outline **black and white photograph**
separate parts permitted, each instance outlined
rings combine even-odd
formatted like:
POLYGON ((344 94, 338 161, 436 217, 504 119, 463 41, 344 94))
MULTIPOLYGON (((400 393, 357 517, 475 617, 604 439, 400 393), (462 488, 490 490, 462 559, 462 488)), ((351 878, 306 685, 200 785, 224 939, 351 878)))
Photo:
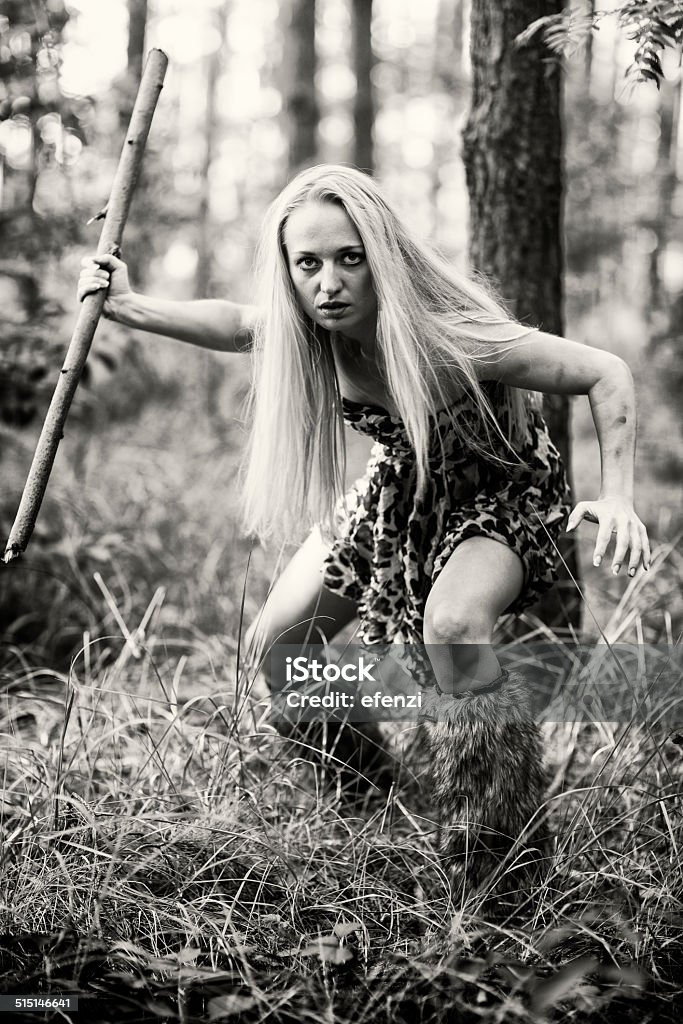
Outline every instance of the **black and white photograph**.
POLYGON ((683 0, 80 0, 0 0, 0 1022, 95 1024, 508 1024, 675 1024, 683 1012, 683 111, 683 0))

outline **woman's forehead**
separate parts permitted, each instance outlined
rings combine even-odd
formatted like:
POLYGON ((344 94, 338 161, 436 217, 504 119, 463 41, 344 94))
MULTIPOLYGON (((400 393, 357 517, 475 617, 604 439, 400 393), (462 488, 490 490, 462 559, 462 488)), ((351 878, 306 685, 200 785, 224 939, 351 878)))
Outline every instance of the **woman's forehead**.
POLYGON ((342 248, 348 246, 363 245, 357 229, 342 205, 329 201, 311 200, 296 208, 288 217, 284 229, 284 240, 288 251, 313 251, 317 248, 326 247, 342 248))

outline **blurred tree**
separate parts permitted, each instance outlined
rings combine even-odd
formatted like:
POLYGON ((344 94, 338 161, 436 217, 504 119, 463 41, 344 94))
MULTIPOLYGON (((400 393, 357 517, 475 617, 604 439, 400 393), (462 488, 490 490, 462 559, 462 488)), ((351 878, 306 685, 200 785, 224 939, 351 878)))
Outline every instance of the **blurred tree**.
MULTIPOLYGON (((128 16, 127 58, 125 71, 114 80, 113 87, 121 136, 108 138, 112 156, 119 150, 128 127, 144 66, 148 11, 148 0, 127 0, 128 16)), ((127 241, 125 255, 133 280, 142 287, 153 248, 153 228, 148 217, 140 218, 139 211, 152 211, 155 206, 150 181, 154 174, 150 170, 150 152, 149 149, 136 188, 135 216, 131 220, 126 233, 127 241)), ((103 144, 108 140, 100 140, 103 144)))
POLYGON ((115 89, 118 94, 118 111, 121 130, 125 132, 129 122, 142 73, 145 56, 145 43, 147 27, 148 7, 148 0, 128 0, 128 26, 126 71, 115 81, 115 89))
POLYGON ((354 139, 353 162, 357 167, 372 173, 374 169, 373 129, 375 112, 372 76, 374 60, 372 36, 373 0, 352 0, 352 35, 353 65, 356 81, 356 91, 354 99, 354 139))
MULTIPOLYGON (((216 155, 217 138, 220 121, 217 100, 217 90, 220 76, 223 70, 229 0, 224 0, 214 12, 214 23, 218 29, 220 44, 206 57, 206 102, 204 118, 204 150, 200 172, 199 208, 197 218, 197 262, 194 284, 194 293, 196 298, 205 298, 214 295, 214 249, 216 238, 215 226, 211 206, 211 168, 216 155)), ((220 430, 224 424, 220 411, 220 392, 223 380, 223 365, 212 352, 202 353, 204 383, 202 403, 210 428, 220 430)))
POLYGON ((661 278, 661 262, 671 232, 674 202, 678 185, 677 161, 679 142, 679 126, 681 111, 681 72, 675 82, 662 82, 659 110, 659 136, 655 177, 658 184, 654 214, 651 225, 655 238, 650 255, 649 277, 650 283, 650 305, 652 312, 668 304, 669 297, 663 293, 661 278))
POLYGON ((434 70, 435 87, 449 90, 450 93, 462 91, 464 76, 462 64, 465 23, 465 0, 439 0, 435 23, 434 70))
POLYGON ((289 123, 289 155, 288 162, 290 175, 299 169, 314 163, 317 155, 317 134, 320 114, 315 82, 317 67, 315 36, 316 14, 316 0, 291 0, 292 5, 286 47, 286 62, 290 70, 286 87, 285 106, 289 123))
MULTIPOLYGON (((561 11, 563 0, 480 0, 471 7, 472 96, 463 149, 470 203, 470 257, 472 265, 492 279, 517 318, 554 334, 563 334, 563 260, 561 227, 563 179, 560 68, 546 60, 547 46, 538 35, 523 49, 514 42, 533 20, 561 11)), ((562 455, 566 466, 570 466, 569 399, 563 396, 546 396, 544 408, 551 434, 562 455)), ((568 587, 561 618, 578 623, 579 606, 568 587)), ((568 539, 562 554, 576 577, 577 567, 574 541, 568 539)), ((545 599, 543 608, 546 621, 553 621, 561 610, 545 599)))
POLYGON ((214 12, 214 21, 219 33, 220 43, 206 58, 206 103, 204 117, 204 150, 200 173, 200 185, 199 206, 197 220, 197 262, 194 291, 197 298, 205 298, 212 294, 213 281, 212 277, 214 240, 212 236, 211 193, 210 170, 216 154, 217 135, 219 123, 217 99, 217 87, 223 67, 223 57, 225 46, 228 9, 229 3, 225 0, 214 12))
POLYGON ((59 77, 63 28, 70 17, 62 1, 56 0, 48 6, 28 0, 0 0, 0 124, 4 125, 2 152, 2 187, 0 191, 0 236, 3 258, 34 257, 56 244, 57 250, 75 228, 74 212, 69 203, 66 169, 76 158, 85 139, 81 119, 87 104, 63 95, 59 77), (35 230, 38 220, 42 223, 40 231, 35 230))
POLYGON ((129 23, 127 53, 127 66, 129 73, 136 81, 140 80, 142 74, 145 52, 145 43, 147 26, 148 8, 148 0, 128 0, 129 23))
POLYGON ((70 16, 60 0, 47 5, 23 0, 0 0, 0 120, 3 187, 0 191, 0 371, 0 419, 13 425, 25 425, 36 413, 36 401, 49 373, 56 370, 60 318, 63 311, 60 303, 46 294, 47 269, 81 233, 82 216, 73 197, 68 172, 85 140, 80 116, 87 113, 88 103, 63 96, 60 86, 62 31, 70 16))

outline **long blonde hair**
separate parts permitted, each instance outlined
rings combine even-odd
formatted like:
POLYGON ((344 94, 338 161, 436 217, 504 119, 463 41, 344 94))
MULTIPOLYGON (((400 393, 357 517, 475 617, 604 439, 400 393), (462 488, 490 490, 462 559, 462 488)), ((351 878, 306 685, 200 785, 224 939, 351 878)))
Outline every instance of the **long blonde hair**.
POLYGON ((514 444, 526 436, 530 403, 527 392, 500 386, 496 412, 504 413, 509 428, 505 435, 474 370, 475 359, 489 362, 531 329, 516 324, 485 283, 461 274, 435 250, 409 232, 382 195, 374 179, 352 167, 321 164, 298 174, 271 204, 264 222, 255 268, 260 316, 253 343, 255 363, 249 402, 251 430, 243 488, 244 520, 248 530, 262 538, 294 539, 316 522, 327 532, 334 532, 333 506, 343 490, 345 464, 342 407, 329 333, 306 316, 298 302, 288 269, 283 233, 288 216, 307 201, 330 201, 341 205, 355 226, 362 241, 377 298, 377 357, 380 370, 415 451, 418 493, 426 484, 431 416, 451 402, 454 393, 468 392, 480 416, 476 431, 468 428, 465 419, 453 417, 453 427, 476 456, 505 462, 500 442, 515 459, 514 444), (508 335, 491 345, 491 325, 500 325, 508 335))

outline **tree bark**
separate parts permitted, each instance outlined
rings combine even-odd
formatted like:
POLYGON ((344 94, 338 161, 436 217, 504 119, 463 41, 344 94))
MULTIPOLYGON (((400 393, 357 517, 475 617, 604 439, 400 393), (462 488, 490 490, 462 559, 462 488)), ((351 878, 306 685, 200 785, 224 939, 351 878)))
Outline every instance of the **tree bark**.
POLYGON ((352 38, 353 66, 357 86, 354 101, 354 152, 353 159, 356 166, 371 173, 374 171, 374 149, 373 132, 375 111, 372 78, 374 59, 371 36, 373 11, 373 0, 352 0, 352 38))
POLYGON ((289 170, 291 174, 315 161, 317 152, 317 132, 320 114, 315 85, 315 76, 317 68, 315 38, 316 0, 292 0, 292 13, 288 37, 289 58, 292 70, 286 101, 286 108, 289 120, 289 170))
MULTIPOLYGON (((515 316, 525 323, 555 334, 563 334, 563 265, 562 230, 563 166, 560 66, 552 61, 540 33, 523 49, 515 45, 516 37, 536 18, 561 13, 564 0, 476 0, 471 10, 472 97, 463 150, 470 204, 470 263, 492 280, 515 316)), ((568 468, 570 459, 569 400, 563 396, 545 396, 544 411, 552 437, 568 468)), ((563 556, 576 577, 576 556, 573 540, 564 546, 563 556)), ((550 601, 544 600, 544 613, 551 614, 550 601)), ((578 606, 572 608, 570 618, 576 623, 578 606)))

